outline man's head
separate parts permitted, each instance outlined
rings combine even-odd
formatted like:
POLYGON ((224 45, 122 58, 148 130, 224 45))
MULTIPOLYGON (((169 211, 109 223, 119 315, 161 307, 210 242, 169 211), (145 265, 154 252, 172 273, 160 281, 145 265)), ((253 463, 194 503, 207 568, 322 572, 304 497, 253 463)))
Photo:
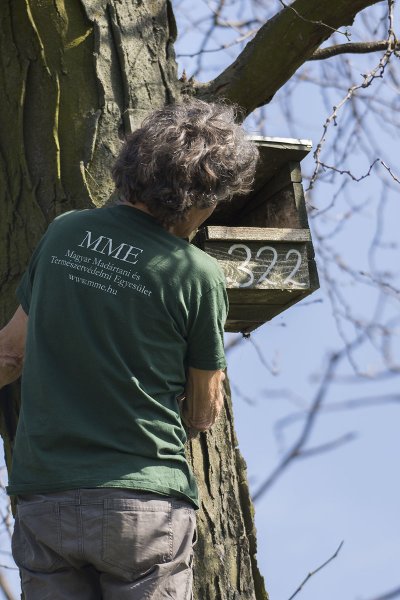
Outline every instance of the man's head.
POLYGON ((235 123, 235 112, 233 108, 222 104, 208 103, 197 100, 190 100, 181 104, 169 105, 153 112, 143 121, 142 126, 129 136, 118 157, 112 172, 121 199, 132 204, 143 202, 151 213, 164 227, 169 228, 184 222, 191 209, 212 209, 221 201, 230 199, 234 194, 243 194, 249 192, 253 181, 258 154, 255 144, 248 140, 242 127, 235 123))

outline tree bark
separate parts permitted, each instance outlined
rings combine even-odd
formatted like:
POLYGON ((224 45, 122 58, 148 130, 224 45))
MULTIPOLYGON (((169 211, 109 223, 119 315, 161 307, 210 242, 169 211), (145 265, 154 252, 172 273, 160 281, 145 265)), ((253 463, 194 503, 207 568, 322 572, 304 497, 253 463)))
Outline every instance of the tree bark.
MULTIPOLYGON (((176 28, 170 3, 163 0, 142 1, 118 0, 7 0, 0 14, 1 35, 0 78, 0 181, 2 189, 0 235, 5 242, 0 257, 0 281, 2 292, 0 324, 4 324, 16 307, 15 288, 40 237, 56 215, 71 209, 102 206, 114 192, 109 170, 125 135, 137 127, 145 114, 154 108, 178 99, 181 93, 173 50, 176 28)), ((202 509, 199 515, 199 539, 196 550, 195 588, 197 600, 265 600, 267 596, 255 560, 256 546, 252 507, 247 487, 245 467, 239 452, 234 432, 231 405, 228 396, 226 413, 212 433, 202 434, 187 447, 188 455, 198 479, 202 500, 202 509)), ((6 464, 10 466, 19 406, 18 385, 5 387, 0 393, 0 430, 4 441, 6 464)))
POLYGON ((257 546, 253 504, 251 500, 248 486, 246 464, 239 450, 235 432, 230 389, 227 381, 225 388, 225 409, 223 414, 211 430, 201 434, 190 442, 188 456, 191 461, 200 491, 201 506, 197 519, 199 538, 196 548, 194 588, 196 600, 268 600, 263 578, 259 571, 256 558, 257 546))
POLYGON ((295 0, 262 26, 254 38, 232 64, 212 81, 205 84, 196 84, 195 89, 198 97, 207 100, 222 98, 235 103, 243 109, 246 116, 256 108, 270 102, 274 95, 290 78, 305 61, 309 59, 320 45, 331 36, 333 32, 341 27, 352 23, 357 13, 369 6, 377 3, 382 0, 336 0, 295 0))

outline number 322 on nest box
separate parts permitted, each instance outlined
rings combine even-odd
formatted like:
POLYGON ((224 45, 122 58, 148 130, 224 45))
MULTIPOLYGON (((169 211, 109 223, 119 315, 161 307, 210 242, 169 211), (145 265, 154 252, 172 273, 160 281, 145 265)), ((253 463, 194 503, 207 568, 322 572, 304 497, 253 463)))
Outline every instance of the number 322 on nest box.
POLYGON ((261 137, 252 137, 261 152, 253 192, 247 196, 235 196, 231 202, 219 205, 193 240, 195 244, 218 261, 225 274, 230 307, 225 331, 248 333, 260 326, 319 288, 319 284, 312 243, 308 222, 301 177, 300 162, 311 150, 311 142, 307 140, 261 137))

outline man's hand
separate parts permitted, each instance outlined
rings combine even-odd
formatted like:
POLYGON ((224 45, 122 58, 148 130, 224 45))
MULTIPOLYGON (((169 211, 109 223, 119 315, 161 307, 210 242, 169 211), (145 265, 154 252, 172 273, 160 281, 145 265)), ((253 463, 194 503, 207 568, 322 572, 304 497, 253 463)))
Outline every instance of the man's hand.
POLYGON ((225 378, 225 374, 222 370, 212 371, 201 370, 189 367, 187 376, 187 380, 184 397, 180 399, 181 417, 184 423, 189 430, 189 434, 193 429, 196 432, 207 430, 213 425, 219 415, 223 405, 224 399, 223 389, 222 385, 225 378))
POLYGON ((27 324, 28 318, 20 305, 13 317, 5 327, 0 330, 0 389, 16 380, 21 375, 25 348, 27 324))

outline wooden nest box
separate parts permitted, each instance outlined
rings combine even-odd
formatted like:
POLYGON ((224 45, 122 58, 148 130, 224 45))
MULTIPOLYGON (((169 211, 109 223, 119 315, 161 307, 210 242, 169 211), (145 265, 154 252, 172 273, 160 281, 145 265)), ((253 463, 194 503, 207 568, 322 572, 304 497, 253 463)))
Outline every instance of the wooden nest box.
POLYGON ((204 225, 199 230, 192 242, 218 261, 225 273, 230 307, 225 331, 248 333, 318 289, 319 283, 305 204, 300 165, 300 161, 311 151, 311 142, 307 140, 261 137, 252 138, 258 145, 260 157, 253 191, 247 196, 236 196, 228 203, 221 203, 204 225))

